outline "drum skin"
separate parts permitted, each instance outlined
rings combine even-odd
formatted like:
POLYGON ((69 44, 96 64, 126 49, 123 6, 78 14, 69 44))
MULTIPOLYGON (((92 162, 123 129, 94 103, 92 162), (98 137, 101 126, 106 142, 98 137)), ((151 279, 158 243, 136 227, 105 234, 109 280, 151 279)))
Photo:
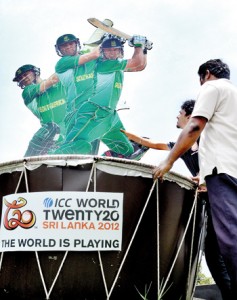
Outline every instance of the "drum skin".
MULTIPOLYGON (((102 277, 98 255, 98 251, 69 251, 49 298, 53 300, 118 300, 125 299, 138 300, 147 294, 145 299, 154 300, 181 300, 190 299, 194 288, 198 260, 201 244, 204 221, 204 206, 203 201, 197 201, 196 216, 191 218, 195 223, 194 238, 192 238, 193 227, 189 227, 173 269, 169 277, 164 296, 160 299, 159 292, 160 286, 167 278, 185 229, 195 197, 195 186, 185 178, 181 178, 190 188, 185 188, 173 180, 158 181, 158 194, 156 187, 151 193, 149 201, 123 265, 110 296, 107 297, 102 277), (191 279, 188 280, 191 262, 191 279)), ((119 159, 106 159, 103 169, 96 169, 96 176, 92 177, 88 191, 93 191, 102 192, 124 193, 122 251, 100 251, 106 283, 109 291, 112 286, 124 256, 126 252, 146 201, 153 185, 152 172, 152 166, 148 165, 141 166, 149 176, 135 176, 113 173, 106 171, 106 162, 110 166, 115 163, 117 168, 126 169, 126 161, 119 159)), ((36 259, 35 252, 4 252, 0 273, 0 299, 41 300, 46 299, 45 293, 36 259)), ((97 163, 100 159, 92 157, 92 162, 75 165, 60 165, 48 166, 45 159, 38 167, 32 170, 26 169, 29 192, 56 191, 86 191, 93 163, 97 163)), ((48 291, 54 280, 65 252, 61 251, 38 251, 39 258, 46 287, 48 291)), ((2 197, 15 192, 22 171, 13 170, 9 172, 2 172, 0 176, 0 199, 2 208, 2 197)), ((20 183, 17 193, 27 193, 25 178, 23 177, 20 183)), ((140 164, 136 162, 129 162, 129 170, 139 168, 140 164)), ((35 159, 31 158, 28 162, 29 164, 35 159)), ((175 178, 179 178, 178 173, 175 178)))

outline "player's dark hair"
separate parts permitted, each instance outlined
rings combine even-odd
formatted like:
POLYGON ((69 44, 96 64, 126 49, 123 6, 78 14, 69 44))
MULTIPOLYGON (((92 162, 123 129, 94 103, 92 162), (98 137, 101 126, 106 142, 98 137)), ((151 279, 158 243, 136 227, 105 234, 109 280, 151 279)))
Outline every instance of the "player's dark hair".
POLYGON ((221 61, 223 60, 220 59, 213 59, 206 62, 199 67, 198 74, 201 79, 204 79, 206 74, 207 70, 213 75, 218 78, 223 78, 230 79, 230 70, 227 64, 221 61))
POLYGON ((187 117, 188 116, 191 115, 194 108, 195 102, 195 100, 191 99, 190 100, 186 100, 181 106, 181 110, 182 108, 185 112, 187 117))

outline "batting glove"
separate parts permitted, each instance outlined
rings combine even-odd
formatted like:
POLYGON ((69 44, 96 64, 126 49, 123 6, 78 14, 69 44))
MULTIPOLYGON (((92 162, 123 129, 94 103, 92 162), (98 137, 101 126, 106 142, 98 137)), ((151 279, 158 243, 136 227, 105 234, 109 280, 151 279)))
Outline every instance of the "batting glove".
POLYGON ((146 37, 137 35, 134 35, 128 42, 129 46, 134 47, 140 47, 144 48, 146 44, 146 39, 147 41, 146 37))
POLYGON ((153 42, 152 42, 148 40, 146 40, 145 47, 147 50, 151 50, 153 46, 153 42))

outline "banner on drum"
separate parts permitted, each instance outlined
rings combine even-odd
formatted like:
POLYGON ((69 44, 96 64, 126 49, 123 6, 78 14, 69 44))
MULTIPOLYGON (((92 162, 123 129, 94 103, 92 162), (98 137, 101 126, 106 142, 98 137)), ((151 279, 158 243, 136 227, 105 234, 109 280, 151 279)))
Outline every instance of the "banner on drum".
POLYGON ((59 250, 82 251, 93 251, 98 250, 102 251, 121 250, 122 238, 123 212, 123 193, 91 192, 35 192, 33 193, 24 193, 7 195, 3 197, 2 206, 0 237, 0 252, 9 251, 38 251, 59 250))

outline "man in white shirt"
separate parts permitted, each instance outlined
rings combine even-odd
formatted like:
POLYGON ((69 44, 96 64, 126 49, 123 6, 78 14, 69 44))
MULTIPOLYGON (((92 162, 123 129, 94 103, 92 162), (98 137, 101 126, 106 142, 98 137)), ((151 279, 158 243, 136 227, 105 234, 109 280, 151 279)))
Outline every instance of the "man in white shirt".
POLYGON ((198 74, 200 78, 201 88, 191 117, 188 123, 182 131, 175 145, 168 155, 167 158, 154 168, 153 173, 154 179, 162 179, 164 174, 168 172, 172 167, 174 163, 182 154, 186 152, 201 135, 199 147, 200 184, 206 184, 208 193, 213 223, 221 253, 225 262, 231 282, 231 294, 227 300, 237 300, 237 116, 237 89, 230 81, 230 71, 228 66, 219 59, 214 59, 206 62, 199 67, 198 74))

